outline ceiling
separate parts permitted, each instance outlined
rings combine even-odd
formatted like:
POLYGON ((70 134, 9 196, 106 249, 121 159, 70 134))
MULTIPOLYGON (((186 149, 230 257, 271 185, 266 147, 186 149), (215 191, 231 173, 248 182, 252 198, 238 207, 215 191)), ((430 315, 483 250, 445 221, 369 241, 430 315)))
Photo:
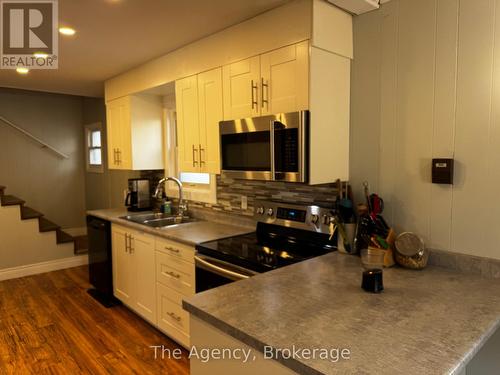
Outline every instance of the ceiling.
POLYGON ((12 70, 0 70, 0 86, 87 96, 103 96, 103 81, 117 75, 154 58, 160 56, 199 39, 284 4, 289 0, 116 0, 59 0, 59 26, 71 26, 78 32, 72 37, 59 36, 59 70, 31 70, 27 76, 20 75, 12 70))

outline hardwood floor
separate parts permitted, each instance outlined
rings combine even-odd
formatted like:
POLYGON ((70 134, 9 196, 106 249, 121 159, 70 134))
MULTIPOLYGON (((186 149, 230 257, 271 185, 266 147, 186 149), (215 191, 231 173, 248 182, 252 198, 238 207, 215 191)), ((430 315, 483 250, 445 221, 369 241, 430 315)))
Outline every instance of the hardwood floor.
POLYGON ((186 350, 182 351, 182 360, 154 358, 153 345, 163 345, 167 348, 173 349, 181 347, 123 306, 106 309, 85 292, 89 288, 87 266, 75 268, 0 282, 0 374, 165 374, 180 375, 189 374, 189 363, 186 350))

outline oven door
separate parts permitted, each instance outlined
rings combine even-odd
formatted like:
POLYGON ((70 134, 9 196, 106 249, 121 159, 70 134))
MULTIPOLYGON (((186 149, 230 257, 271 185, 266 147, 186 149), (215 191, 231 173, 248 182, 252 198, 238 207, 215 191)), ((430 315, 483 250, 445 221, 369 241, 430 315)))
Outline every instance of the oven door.
POLYGON ((196 273, 195 277, 196 283, 196 293, 201 292, 236 281, 246 279, 257 274, 256 272, 237 266, 231 264, 205 255, 197 254, 196 253, 195 258, 196 273))

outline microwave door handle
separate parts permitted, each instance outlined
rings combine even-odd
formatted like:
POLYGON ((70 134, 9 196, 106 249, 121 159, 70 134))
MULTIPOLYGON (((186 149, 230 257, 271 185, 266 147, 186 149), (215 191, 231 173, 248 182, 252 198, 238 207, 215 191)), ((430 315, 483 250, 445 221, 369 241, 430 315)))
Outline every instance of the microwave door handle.
POLYGON ((276 176, 275 155, 275 121, 271 119, 270 124, 270 153, 271 173, 271 180, 274 181, 276 180, 276 176))

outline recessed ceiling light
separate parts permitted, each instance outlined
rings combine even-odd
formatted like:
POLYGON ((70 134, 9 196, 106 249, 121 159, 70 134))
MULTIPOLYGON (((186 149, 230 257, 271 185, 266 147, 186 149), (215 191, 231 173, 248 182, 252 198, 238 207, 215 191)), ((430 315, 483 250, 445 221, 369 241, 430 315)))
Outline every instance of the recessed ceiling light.
POLYGON ((29 70, 28 68, 21 67, 17 67, 19 68, 16 68, 16 72, 20 74, 28 74, 29 70))
POLYGON ((40 58, 44 59, 48 57, 48 54, 47 53, 39 52, 35 52, 34 55, 34 57, 39 58, 40 58))
POLYGON ((67 27, 61 27, 60 29, 59 27, 59 32, 64 35, 71 36, 75 34, 76 32, 73 28, 67 27))

